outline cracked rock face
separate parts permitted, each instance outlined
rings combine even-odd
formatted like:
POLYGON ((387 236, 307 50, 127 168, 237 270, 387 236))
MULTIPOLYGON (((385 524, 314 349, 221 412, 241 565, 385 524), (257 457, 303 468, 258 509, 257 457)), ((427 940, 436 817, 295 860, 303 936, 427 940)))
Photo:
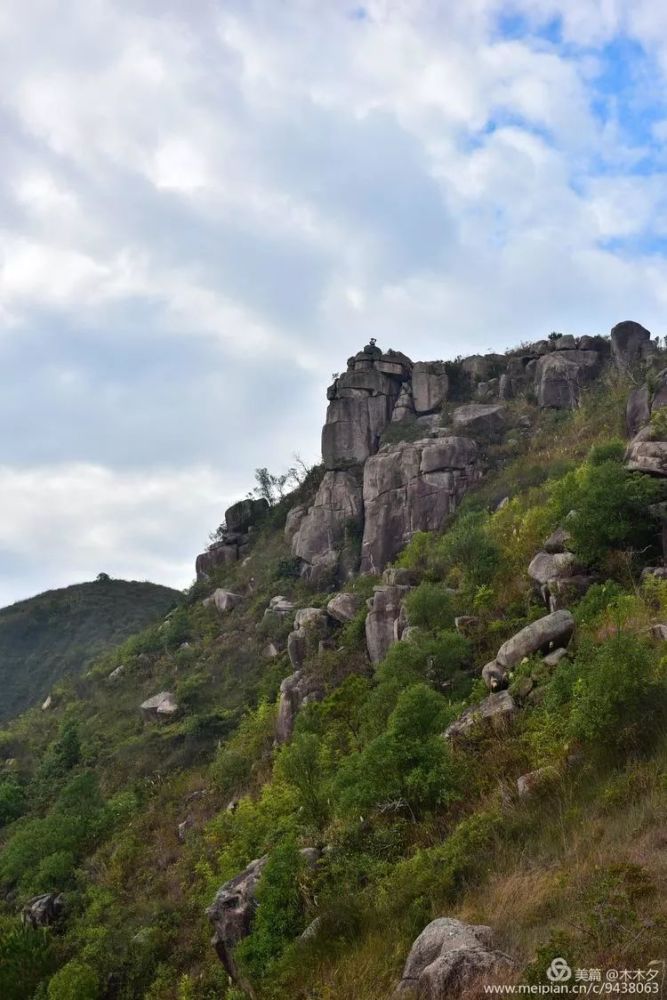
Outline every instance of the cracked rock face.
POLYGON ((452 436, 387 446, 367 461, 364 470, 363 498, 365 515, 361 560, 361 573, 379 573, 410 539, 416 531, 440 529, 449 515, 453 513, 470 485, 480 477, 477 445, 472 439, 452 436))
POLYGON ((559 610, 530 624, 504 643, 500 648, 496 657, 496 662, 505 669, 509 669, 519 663, 523 658, 541 650, 548 650, 557 647, 566 647, 574 631, 575 623, 572 614, 566 610, 559 610))
POLYGON ((303 560, 306 565, 305 575, 316 581, 318 573, 336 572, 338 565, 338 556, 350 534, 361 529, 363 518, 362 488, 359 476, 349 471, 329 471, 325 475, 315 497, 313 504, 302 518, 292 540, 292 550, 295 556, 303 560))
POLYGON ((481 925, 471 925, 452 918, 442 918, 432 921, 415 940, 405 965, 401 982, 395 993, 396 999, 410 993, 426 1000, 455 1000, 469 989, 511 972, 514 963, 507 955, 493 949, 491 928, 481 925))
POLYGON ((371 663, 376 664, 382 660, 391 646, 402 638, 402 634, 405 624, 401 619, 402 602, 410 590, 410 586, 394 585, 385 585, 374 589, 374 595, 368 602, 369 611, 366 619, 365 626, 367 649, 371 663))

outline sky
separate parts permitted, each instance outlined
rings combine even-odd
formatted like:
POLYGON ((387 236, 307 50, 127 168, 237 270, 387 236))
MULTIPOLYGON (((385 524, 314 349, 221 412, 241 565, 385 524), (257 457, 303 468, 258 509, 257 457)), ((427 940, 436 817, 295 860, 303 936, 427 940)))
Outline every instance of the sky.
POLYGON ((370 0, 66 0, 0 0, 0 604, 105 573, 184 587, 192 581, 194 560, 229 505, 249 492, 257 466, 284 471, 297 451, 306 462, 317 462, 327 383, 370 338, 422 361, 504 349, 552 332, 605 333, 619 320, 635 319, 663 337, 667 291, 667 6, 648 0, 370 0))

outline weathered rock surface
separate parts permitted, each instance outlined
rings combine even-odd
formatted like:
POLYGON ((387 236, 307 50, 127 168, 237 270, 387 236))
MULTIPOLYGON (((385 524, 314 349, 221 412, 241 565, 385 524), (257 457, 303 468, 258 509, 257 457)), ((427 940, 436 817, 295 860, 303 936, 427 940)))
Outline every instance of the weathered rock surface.
POLYGON ((634 437, 649 422, 651 414, 649 389, 647 383, 632 390, 629 395, 626 406, 626 426, 629 437, 634 437))
POLYGON ((351 593, 342 592, 337 594, 328 602, 326 610, 330 617, 336 621, 344 624, 352 620, 359 612, 362 606, 362 599, 351 593))
POLYGON ((488 689, 493 692, 500 691, 508 686, 509 680, 505 669, 499 666, 497 662, 494 660, 486 664, 482 670, 481 675, 488 689))
POLYGON ((293 674, 283 679, 280 688, 278 712, 276 723, 275 736, 276 743, 281 744, 287 741, 291 736, 299 709, 310 700, 319 700, 323 693, 322 683, 320 679, 301 670, 296 670, 293 674))
POLYGON ((540 357, 537 362, 535 372, 535 386, 538 404, 541 408, 572 409, 578 407, 582 387, 592 381, 599 373, 601 362, 600 354, 596 351, 567 350, 559 351, 540 357))
POLYGON ((448 388, 448 379, 444 364, 440 362, 418 362, 413 365, 412 372, 412 394, 414 409, 418 414, 432 413, 440 409, 447 398, 448 388))
POLYGON ((327 616, 320 608, 300 608, 296 613, 294 622, 295 628, 288 636, 287 643, 287 649, 290 661, 295 671, 301 670, 314 644, 326 634, 327 616))
POLYGON ((438 530, 455 510, 463 495, 480 476, 477 445, 472 439, 460 437, 443 437, 383 447, 380 452, 367 461, 364 470, 363 497, 365 516, 361 558, 361 573, 379 573, 418 530, 438 530))
POLYGON ((513 698, 507 691, 499 691, 490 695, 479 704, 466 708, 460 717, 449 725, 443 734, 446 739, 464 737, 478 726, 487 726, 496 731, 502 731, 509 725, 516 715, 517 708, 513 698))
POLYGON ((197 580, 201 581, 209 579, 218 567, 238 560, 238 545, 221 542, 211 546, 209 549, 197 556, 195 565, 197 580))
POLYGON ((520 776, 517 780, 517 792, 520 798, 527 798, 542 790, 558 778, 558 772, 556 768, 551 766, 547 766, 520 776))
POLYGON ((544 545, 545 552, 552 554, 564 553, 568 550, 571 539, 571 534, 565 527, 559 527, 545 540, 544 545))
POLYGON ((224 884, 217 893, 213 902, 206 912, 214 928, 213 944, 220 960, 228 974, 236 982, 240 982, 239 972, 233 956, 233 947, 250 933, 257 906, 256 895, 257 884, 268 861, 267 855, 253 861, 238 875, 224 884))
POLYGON ((296 612, 296 604, 282 595, 277 595, 270 599, 269 604, 264 613, 264 618, 285 618, 290 616, 296 612))
POLYGON ((667 476, 667 441, 659 440, 641 440, 641 431, 630 444, 626 454, 626 467, 630 470, 660 476, 667 476))
POLYGON ((572 553, 566 552, 555 553, 539 552, 532 560, 528 568, 528 575, 537 582, 543 585, 560 578, 573 576, 576 566, 576 558, 572 553))
POLYGON ((612 328, 610 336, 612 356, 619 367, 627 367, 641 360, 646 356, 651 337, 650 332, 638 323, 633 321, 623 321, 612 328))
POLYGON ((157 721, 169 719, 177 712, 179 707, 173 694, 168 691, 162 691, 157 694, 145 700, 139 707, 144 719, 151 721, 157 721))
POLYGON ((287 543, 291 544, 300 527, 301 523, 308 512, 308 508, 304 505, 298 505, 289 510, 287 515, 284 530, 284 536, 287 543))
POLYGON ((214 607, 220 614, 224 614, 232 610, 244 601, 242 595, 236 594, 223 588, 218 588, 207 598, 202 601, 203 607, 214 607))
POLYGON ((508 973, 513 969, 513 961, 505 954, 493 949, 493 935, 490 927, 470 925, 452 918, 438 918, 427 925, 414 942, 404 968, 401 982, 395 994, 397 998, 409 993, 415 994, 424 1000, 455 1000, 467 991, 508 973))
POLYGON ((402 633, 402 629, 399 623, 402 603, 410 588, 406 586, 397 586, 385 585, 374 588, 374 595, 368 602, 369 611, 365 622, 366 642, 369 656, 371 663, 376 664, 382 660, 393 643, 400 640, 402 633))
MULTIPOLYGON (((292 540, 292 552, 305 563, 305 575, 314 582, 318 582, 318 577, 330 573, 335 576, 338 572, 340 552, 352 535, 361 532, 363 521, 363 508, 361 476, 349 471, 329 471, 325 475, 318 490, 313 504, 301 520, 292 540)), ((348 572, 354 572, 357 566, 349 565, 348 572)))
POLYGON ((225 513, 225 522, 228 532, 246 533, 249 527, 256 525, 268 510, 270 506, 265 498, 254 499, 246 498, 232 505, 225 513))
POLYGON ((21 920, 24 925, 36 928, 49 926, 55 923, 63 916, 65 908, 65 898, 63 894, 51 892, 38 895, 31 898, 24 906, 21 913, 21 920))
POLYGON ((472 403, 460 406, 455 409, 452 416, 453 425, 455 429, 480 434, 485 436, 497 434, 503 430, 505 423, 505 408, 503 404, 492 404, 472 403))
POLYGON ((496 662, 505 669, 509 669, 521 661, 524 657, 529 656, 538 651, 547 651, 558 646, 566 646, 574 631, 575 624, 572 614, 566 610, 560 610, 541 618, 527 626, 501 646, 496 656, 496 662))

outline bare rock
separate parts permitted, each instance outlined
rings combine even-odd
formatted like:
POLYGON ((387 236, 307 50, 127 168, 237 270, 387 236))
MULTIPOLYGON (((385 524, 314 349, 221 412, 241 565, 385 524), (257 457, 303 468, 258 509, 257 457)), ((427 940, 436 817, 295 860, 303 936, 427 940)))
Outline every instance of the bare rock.
POLYGON ((503 731, 511 722, 518 711, 514 700, 508 691, 499 691, 490 695, 479 704, 466 708, 459 718, 450 724, 443 734, 445 739, 465 737, 478 726, 487 726, 495 731, 503 731))
POLYGON ((268 855, 253 861, 238 875, 224 884, 218 891, 212 904, 206 911, 208 917, 214 928, 213 944, 220 960, 228 974, 235 982, 242 984, 242 978, 233 956, 233 947, 250 933, 257 906, 256 890, 263 871, 268 861, 268 855))
MULTIPOLYGON (((341 552, 355 531, 361 532, 363 521, 363 509, 362 488, 360 475, 345 470, 327 472, 323 477, 312 506, 301 520, 298 529, 293 535, 292 544, 293 554, 304 561, 306 568, 306 575, 316 584, 319 578, 331 574, 334 578, 338 575, 341 552)), ((352 565, 347 568, 352 573, 358 568, 352 565)))
POLYGON ((544 551, 551 554, 567 553, 571 539, 571 533, 564 527, 559 527, 544 541, 544 551))
POLYGON ((225 522, 227 530, 231 532, 245 533, 252 526, 257 524, 269 509, 269 504, 265 498, 253 499, 247 498, 232 505, 225 513, 225 522))
POLYGON ((204 552, 197 556, 195 565, 197 581, 205 581, 209 579, 218 567, 238 561, 239 555, 239 546, 235 543, 222 542, 213 545, 204 552))
POLYGON ((395 994, 397 998, 411 992, 427 1000, 455 1000, 471 989, 498 976, 513 971, 513 962, 507 955, 492 948, 493 933, 489 927, 469 925, 453 918, 438 918, 427 925, 414 942, 404 968, 401 982, 395 994))
POLYGON ((647 383, 632 390, 629 395, 626 406, 626 426, 629 437, 633 437, 644 427, 649 423, 651 414, 649 389, 647 383))
POLYGON ((535 371, 535 385, 538 403, 541 408, 570 409, 578 407, 582 387, 594 379, 598 374, 601 361, 600 355, 594 351, 560 351, 538 358, 535 371))
POLYGON ((221 614, 225 614, 237 607, 243 600, 242 596, 222 588, 218 588, 208 597, 201 603, 206 607, 214 607, 216 611, 221 614))
POLYGON ((286 517, 284 532, 284 536, 287 543, 291 545, 294 537, 299 530, 301 524, 309 509, 304 505, 297 505, 289 510, 286 517))
POLYGON ((37 929, 55 924, 63 917, 65 909, 65 899, 64 894, 51 892, 38 895, 31 898, 24 906, 21 913, 21 920, 24 925, 37 929))
POLYGON ((560 610, 541 618, 527 626, 502 645, 497 653, 496 660, 501 667, 509 669, 521 661, 524 657, 529 656, 538 651, 548 651, 558 646, 566 646, 574 631, 575 624, 572 614, 566 610, 560 610))
POLYGON ((492 435, 501 433, 505 425, 505 407, 502 403, 492 404, 473 403, 460 406, 455 409, 452 416, 453 428, 476 434, 492 435))
POLYGON ((488 689, 493 692, 496 692, 507 688, 509 681, 506 670, 500 666, 494 659, 485 665, 482 670, 481 675, 488 689))
POLYGON ((416 362, 412 369, 412 393, 415 411, 419 414, 431 413, 440 409, 447 398, 448 388, 448 379, 444 364, 440 362, 416 362))
POLYGON ((194 826, 194 818, 189 814, 177 827, 177 837, 180 843, 185 843, 188 831, 194 826))
POLYGON ((322 681, 300 669, 284 679, 280 686, 279 701, 275 732, 275 743, 280 744, 284 743, 292 736, 295 720, 299 710, 309 700, 318 700, 323 696, 322 681))
POLYGON ((651 338, 650 332, 638 323, 633 321, 623 321, 612 328, 610 336, 612 356, 618 367, 625 368, 641 360, 645 357, 651 338))
POLYGON ((121 664, 110 672, 107 678, 107 680, 113 683, 121 678, 125 672, 126 668, 125 664, 121 664))
POLYGON ((46 711, 50 710, 53 704, 53 697, 50 693, 42 704, 41 709, 42 711, 46 711))
POLYGON ((362 542, 361 573, 380 573, 416 532, 438 530, 457 507, 463 495, 480 476, 477 445, 469 438, 449 436, 383 447, 378 454, 369 458, 364 467, 363 498, 365 509, 365 522, 362 542))
POLYGON ((469 615, 455 616, 454 623, 456 631, 463 636, 468 636, 474 633, 480 624, 480 620, 478 617, 469 615))
POLYGON ((362 605, 362 600, 354 594, 345 592, 337 593, 328 603, 326 610, 330 617, 335 621, 344 624, 354 619, 361 609, 362 605))
POLYGON ((557 768, 551 766, 547 766, 525 774, 517 778, 517 791, 520 798, 527 798, 544 789, 559 777, 557 768))
POLYGON ((547 654, 543 659, 544 664, 552 669, 558 666, 562 659, 567 658, 569 654, 567 649, 563 647, 560 647, 547 654))
POLYGON ((386 585, 374 588, 374 596, 368 602, 369 610, 365 625, 366 641, 369 657, 373 664, 379 663, 385 656, 393 643, 400 640, 403 631, 398 626, 402 602, 409 591, 410 587, 386 585))
POLYGON ((174 716, 178 711, 179 707, 173 694, 168 691, 162 691, 157 694, 145 700, 140 706, 140 710, 145 720, 150 721, 160 721, 167 720, 174 716))
POLYGON ((626 453, 626 467, 631 471, 642 472, 663 477, 667 475, 667 441, 661 441, 641 440, 641 431, 630 444, 626 453))
POLYGON ((573 576, 576 565, 576 558, 572 553, 566 552, 557 553, 539 552, 532 560, 528 568, 528 575, 534 580, 542 585, 559 578, 573 576))

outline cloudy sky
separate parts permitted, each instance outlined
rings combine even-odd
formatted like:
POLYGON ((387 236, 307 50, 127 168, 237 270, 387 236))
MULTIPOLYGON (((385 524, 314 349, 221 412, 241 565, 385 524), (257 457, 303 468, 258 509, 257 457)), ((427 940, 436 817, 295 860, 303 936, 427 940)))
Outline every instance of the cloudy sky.
POLYGON ((103 572, 183 587, 193 579, 193 559, 228 504, 251 488, 256 465, 284 470, 295 451, 315 461, 329 375, 370 338, 425 361, 509 346, 556 331, 604 333, 618 320, 634 317, 662 336, 667 298, 667 6, 650 0, 368 0, 0 0, 0 604, 103 572))

